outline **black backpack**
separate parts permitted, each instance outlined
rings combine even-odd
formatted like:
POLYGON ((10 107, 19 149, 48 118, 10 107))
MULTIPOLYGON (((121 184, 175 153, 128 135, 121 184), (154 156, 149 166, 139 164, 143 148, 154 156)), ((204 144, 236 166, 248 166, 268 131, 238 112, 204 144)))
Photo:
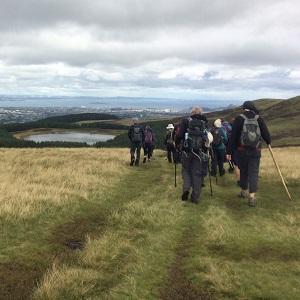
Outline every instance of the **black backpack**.
POLYGON ((241 134, 241 138, 240 139, 241 145, 247 147, 252 148, 256 148, 260 147, 261 143, 261 131, 258 122, 259 115, 257 115, 253 118, 247 118, 244 114, 239 115, 244 119, 244 122, 241 134))
POLYGON ((203 120, 201 120, 194 118, 195 119, 191 118, 189 120, 187 134, 187 139, 185 139, 185 148, 186 148, 190 151, 198 152, 202 150, 206 141, 206 137, 205 130, 206 130, 205 123, 203 120))
POLYGON ((142 142, 142 128, 138 125, 134 125, 133 127, 132 138, 132 142, 142 142))
POLYGON ((223 139, 221 129, 219 128, 215 128, 212 130, 213 140, 212 145, 216 147, 221 145, 223 143, 223 139))

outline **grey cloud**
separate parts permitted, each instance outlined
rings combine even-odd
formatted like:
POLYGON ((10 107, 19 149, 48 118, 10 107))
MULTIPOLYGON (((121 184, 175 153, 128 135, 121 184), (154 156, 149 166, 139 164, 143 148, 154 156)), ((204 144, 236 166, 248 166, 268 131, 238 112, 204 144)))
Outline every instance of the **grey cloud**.
MULTIPOLYGON (((0 27, 8 29, 19 29, 30 28, 39 26, 44 27, 52 26, 58 23, 71 22, 83 25, 89 25, 94 24, 106 28, 128 28, 147 27, 187 25, 194 24, 205 26, 209 26, 227 23, 232 19, 238 16, 242 17, 242 15, 259 6, 261 1, 231 0, 216 0, 212 1, 208 0, 164 0, 155 2, 150 0, 124 0, 120 1, 114 0, 109 1, 87 0, 66 0, 62 1, 42 0, 2 0, 0 3, 0 27)), ((264 0, 264 3, 272 4, 277 1, 264 0)))

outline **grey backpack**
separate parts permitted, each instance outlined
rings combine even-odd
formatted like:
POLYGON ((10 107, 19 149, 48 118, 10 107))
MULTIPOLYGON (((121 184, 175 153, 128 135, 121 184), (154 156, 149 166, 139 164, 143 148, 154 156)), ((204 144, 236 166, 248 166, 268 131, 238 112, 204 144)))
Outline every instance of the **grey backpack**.
POLYGON ((132 142, 142 142, 142 128, 138 125, 134 125, 133 128, 132 142))
POLYGON ((246 147, 253 148, 259 148, 261 144, 261 131, 258 122, 259 115, 257 115, 253 118, 247 118, 244 114, 239 115, 244 119, 243 130, 242 128, 241 139, 241 145, 246 147))

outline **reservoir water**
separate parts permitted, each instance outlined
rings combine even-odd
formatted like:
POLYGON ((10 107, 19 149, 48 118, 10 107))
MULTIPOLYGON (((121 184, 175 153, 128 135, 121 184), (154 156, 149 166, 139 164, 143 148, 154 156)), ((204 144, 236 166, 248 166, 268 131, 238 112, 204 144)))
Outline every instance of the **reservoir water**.
POLYGON ((45 142, 49 141, 51 142, 55 141, 70 142, 75 142, 86 143, 90 145, 92 145, 98 142, 106 142, 106 141, 114 139, 115 136, 113 135, 95 133, 81 132, 73 132, 67 131, 69 132, 58 132, 39 134, 31 135, 24 138, 26 140, 28 140, 38 142, 45 142))

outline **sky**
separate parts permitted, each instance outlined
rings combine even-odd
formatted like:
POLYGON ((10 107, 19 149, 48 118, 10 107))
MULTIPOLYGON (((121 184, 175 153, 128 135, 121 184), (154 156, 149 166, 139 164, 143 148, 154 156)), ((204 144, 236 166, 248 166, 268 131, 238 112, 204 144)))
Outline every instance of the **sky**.
POLYGON ((121 0, 0 0, 0 94, 37 95, 52 96, 56 95, 113 97, 118 96, 218 100, 271 98, 288 98, 300 94, 300 0, 121 0))

